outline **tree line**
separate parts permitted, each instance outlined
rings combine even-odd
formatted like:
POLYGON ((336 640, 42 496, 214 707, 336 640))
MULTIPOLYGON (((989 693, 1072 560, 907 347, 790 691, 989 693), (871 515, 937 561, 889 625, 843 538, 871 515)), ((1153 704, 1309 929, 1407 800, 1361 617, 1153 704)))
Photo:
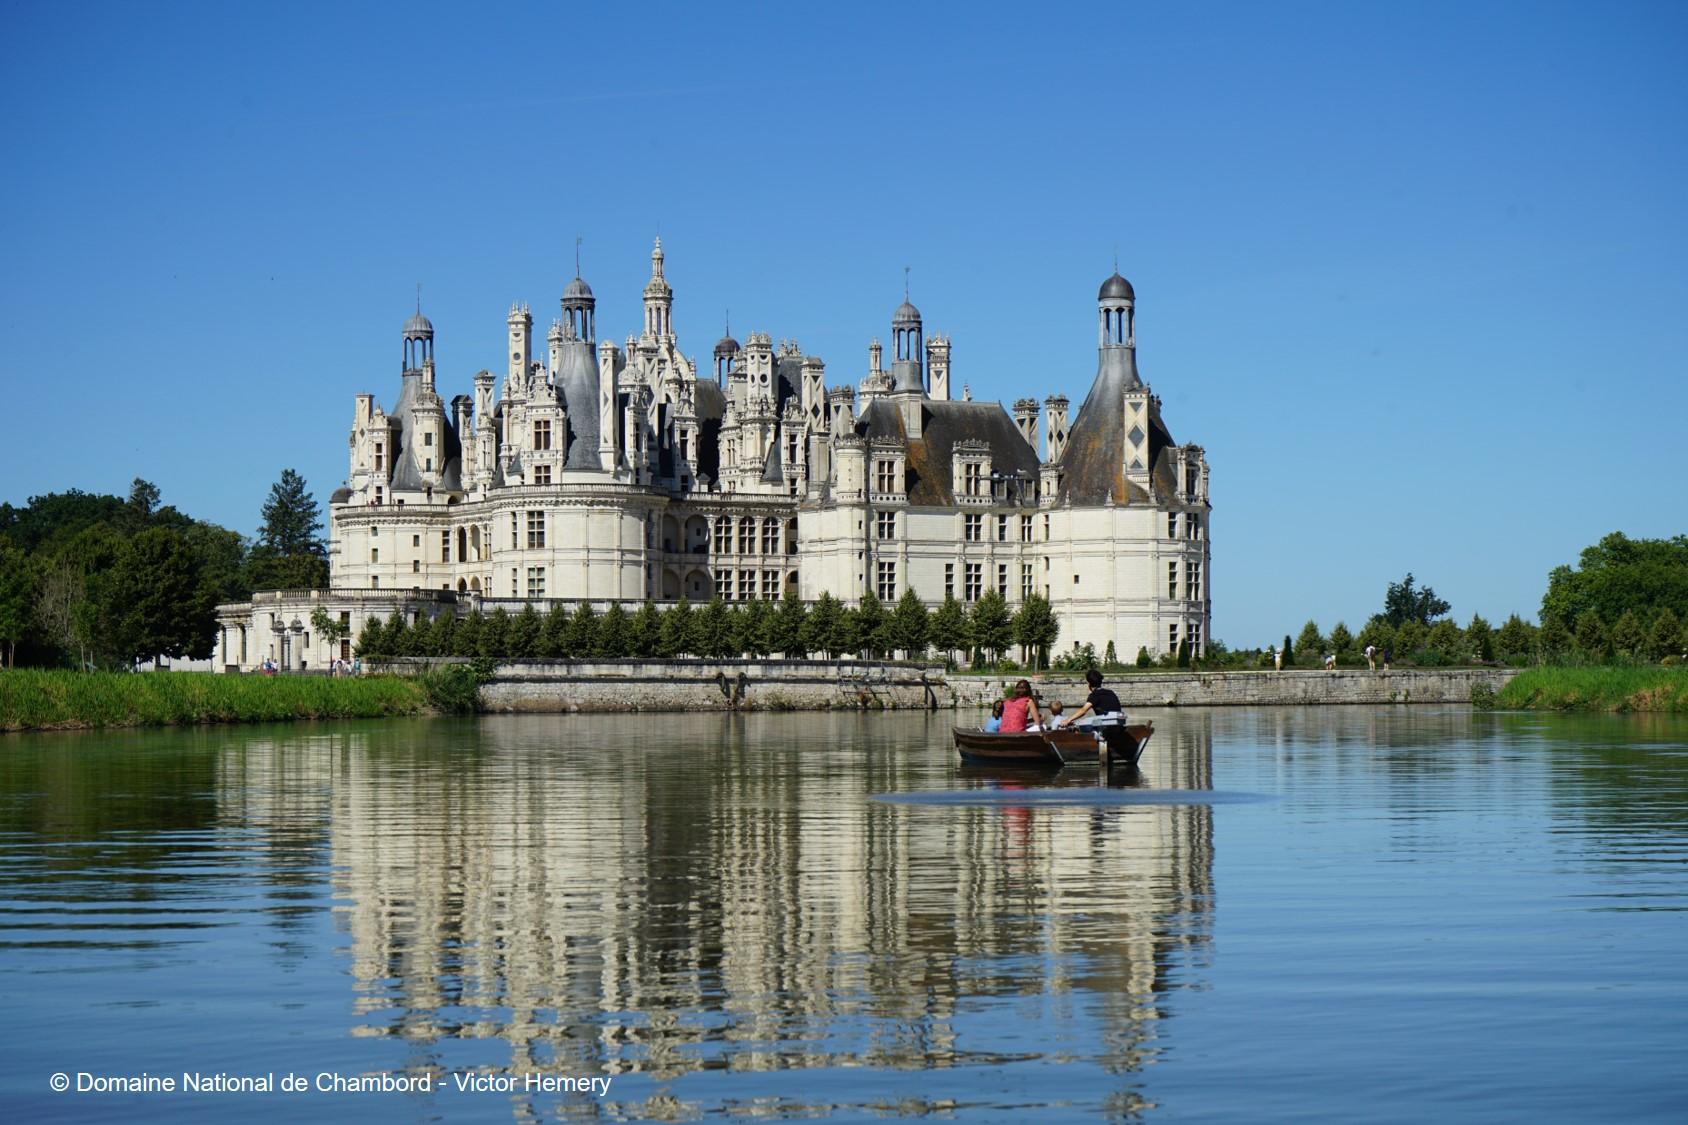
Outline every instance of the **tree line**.
POLYGON ((855 657, 922 659, 934 651, 949 662, 961 657, 977 665, 1002 666, 1011 647, 1018 646, 1023 662, 1045 668, 1060 628, 1047 600, 1035 594, 1011 614, 1002 594, 988 590, 967 610, 951 595, 933 611, 910 589, 889 607, 870 592, 852 607, 827 592, 811 606, 788 594, 783 600, 728 604, 718 597, 696 608, 684 599, 662 609, 648 601, 631 613, 617 602, 600 613, 585 601, 571 609, 557 603, 544 613, 531 602, 514 614, 502 607, 461 617, 448 613, 410 623, 400 614, 368 621, 356 641, 357 654, 366 660, 405 657, 483 657, 496 659, 761 658, 777 653, 788 659, 855 657))
POLYGON ((136 477, 127 498, 75 490, 33 497, 22 508, 0 503, 0 648, 5 664, 122 668, 150 658, 209 658, 216 636, 215 605, 248 598, 255 588, 325 587, 329 572, 319 510, 302 477, 289 468, 274 485, 262 509, 263 525, 254 541, 209 521, 196 520, 161 502, 160 489, 136 477))

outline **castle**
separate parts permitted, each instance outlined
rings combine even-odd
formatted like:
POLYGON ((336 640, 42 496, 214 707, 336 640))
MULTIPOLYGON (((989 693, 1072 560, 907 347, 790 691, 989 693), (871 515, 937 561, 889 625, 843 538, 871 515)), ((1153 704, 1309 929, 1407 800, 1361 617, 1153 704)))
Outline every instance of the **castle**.
POLYGON ((1063 395, 1002 405, 953 395, 950 339, 925 335, 921 313, 905 299, 892 315, 890 367, 876 339, 860 384, 826 387, 824 362, 762 332, 718 341, 707 373, 681 352, 672 326, 673 295, 659 238, 644 291, 642 330, 620 344, 597 337, 596 296, 578 275, 566 285, 541 358, 535 356, 534 319, 526 304, 510 308, 504 379, 481 369, 470 393, 445 400, 437 388, 433 325, 419 310, 403 325, 400 391, 388 410, 369 392, 355 396, 347 481, 330 499, 331 590, 261 592, 249 603, 220 607, 218 667, 250 670, 270 658, 288 667, 320 668, 350 648, 310 634, 309 618, 323 608, 355 635, 367 618, 565 602, 620 603, 837 597, 851 604, 869 592, 890 603, 910 588, 932 608, 950 594, 967 605, 994 589, 1014 607, 1034 592, 1047 598, 1061 625, 1057 652, 1086 643, 1129 657, 1209 640, 1208 466, 1201 446, 1175 444, 1161 417, 1160 402, 1136 370, 1135 290, 1116 270, 1098 292, 1098 368, 1086 398, 1071 422, 1063 395))

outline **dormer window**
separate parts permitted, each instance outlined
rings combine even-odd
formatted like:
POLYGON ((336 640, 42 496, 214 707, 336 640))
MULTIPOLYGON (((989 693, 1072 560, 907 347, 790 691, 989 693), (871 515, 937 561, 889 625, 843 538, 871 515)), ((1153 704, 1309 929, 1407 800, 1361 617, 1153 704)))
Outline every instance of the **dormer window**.
POLYGON ((877 459, 876 464, 876 491, 883 493, 890 493, 898 491, 897 470, 897 462, 892 459, 877 459))
POLYGON ((537 451, 549 450, 551 446, 551 424, 549 420, 540 420, 533 423, 533 449, 537 451))
POLYGON ((981 495, 982 481, 982 466, 975 463, 969 463, 964 466, 964 491, 967 496, 976 497, 981 495))

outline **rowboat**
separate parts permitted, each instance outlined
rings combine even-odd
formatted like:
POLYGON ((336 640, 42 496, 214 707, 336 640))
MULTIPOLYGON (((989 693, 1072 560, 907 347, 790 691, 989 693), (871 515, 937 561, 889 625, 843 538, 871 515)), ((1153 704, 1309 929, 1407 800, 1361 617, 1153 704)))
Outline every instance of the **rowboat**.
POLYGON ((971 764, 1030 766, 1057 769, 1069 764, 1102 762, 1109 766, 1136 765, 1153 730, 1153 723, 1133 724, 1100 722, 1095 725, 1041 732, 988 733, 977 729, 953 727, 955 746, 963 761, 971 764))

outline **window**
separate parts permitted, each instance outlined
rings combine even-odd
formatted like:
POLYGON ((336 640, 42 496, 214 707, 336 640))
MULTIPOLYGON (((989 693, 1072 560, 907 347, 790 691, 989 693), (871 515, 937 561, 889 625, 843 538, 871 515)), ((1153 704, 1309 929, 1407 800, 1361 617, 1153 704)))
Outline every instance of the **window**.
POLYGON ((552 481, 552 466, 547 463, 534 465, 533 476, 533 483, 537 485, 550 485, 552 481))
POLYGON ((982 466, 976 463, 970 463, 963 466, 964 478, 964 494, 973 498, 981 495, 982 466))
POLYGON ((1168 627, 1168 652, 1176 652, 1178 646, 1179 636, 1179 623, 1170 623, 1168 627))
POLYGON ((729 590, 731 579, 731 571, 722 569, 716 569, 713 576, 715 594, 725 600, 730 600, 729 590))
MULTIPOLYGON (((516 512, 511 512, 511 549, 518 549, 520 545, 519 540, 519 518, 516 512)), ((517 596, 513 589, 512 596, 517 596)))
POLYGON ((877 596, 883 602, 890 602, 896 600, 896 566, 895 562, 882 561, 877 563, 877 596))
POLYGON ((420 573, 421 568, 420 565, 420 560, 413 559, 413 573, 420 573))
POLYGON ((511 582, 511 597, 520 597, 520 592, 518 582, 518 570, 512 567, 510 572, 511 582))
POLYGON ((738 583, 739 587, 738 594, 739 600, 750 600, 754 598, 755 592, 756 570, 739 570, 738 575, 738 583))
POLYGON ((1178 572, 1178 564, 1176 560, 1168 562, 1167 595, 1168 599, 1177 598, 1178 572))
POLYGON ((374 501, 377 506, 383 503, 383 491, 382 487, 378 485, 375 489, 375 494, 374 501))
POLYGON ((374 447, 374 469, 381 472, 384 468, 384 450, 383 443, 377 442, 374 447))
POLYGON ((420 534, 413 534, 412 541, 413 548, 420 548, 420 534))
POLYGON ((527 514, 527 546, 531 549, 545 547, 545 513, 541 510, 529 510, 527 514))
POLYGON ((999 542, 1008 542, 1009 518, 1007 515, 998 515, 997 538, 999 542))
POLYGON ((1201 640, 1201 626, 1198 622, 1190 625, 1189 630, 1189 640, 1190 646, 1193 652, 1200 648, 1201 640))
POLYGON ((447 563, 451 562, 451 533, 449 529, 441 532, 441 562, 447 563))
POLYGON ((1033 566, 1024 562, 1021 566, 1021 600, 1029 599, 1034 593, 1033 579, 1033 566))
POLYGON ((527 595, 530 599, 541 598, 545 597, 545 568, 541 566, 527 568, 527 595))
POLYGON ((1044 515, 1042 532, 1044 541, 1049 541, 1051 528, 1049 515, 1044 515))
POLYGON ((779 545, 780 527, 779 522, 774 518, 770 517, 763 520, 763 532, 762 549, 764 554, 776 556, 779 552, 779 545))
POLYGON ((944 590, 946 599, 953 597, 955 592, 955 564, 946 562, 945 567, 944 590))
POLYGON ((1201 538, 1201 523, 1199 514, 1194 512, 1186 514, 1186 537, 1193 540, 1201 538))
POLYGON ((424 468, 426 472, 432 472, 432 458, 430 457, 425 459, 425 463, 424 468))
POLYGON ((1008 564, 998 564, 998 572, 997 591, 1002 597, 1006 599, 1008 592, 1008 564))
POLYGON ((895 512, 880 512, 876 514, 877 537, 882 540, 895 539, 896 517, 895 512))
POLYGON ((549 420, 538 420, 533 423, 533 449, 537 451, 549 450, 551 446, 551 424, 549 420))
POLYGON ((1190 561, 1186 568, 1186 582, 1185 597, 1190 600, 1198 600, 1202 599, 1201 570, 1202 564, 1198 561, 1190 561))
POLYGON ((761 595, 764 600, 778 600, 779 572, 775 570, 763 570, 762 575, 762 586, 761 595))
POLYGON ((379 576, 371 575, 371 588, 379 588, 379 576))
POLYGON ((370 559, 371 563, 379 563, 379 548, 372 545, 370 552, 370 559))
POLYGON ((424 434, 424 447, 434 447, 434 433, 430 431, 424 434))
POLYGON ((1174 512, 1169 512, 1167 516, 1168 522, 1168 538, 1177 538, 1178 513, 1174 512))
POLYGON ((889 459, 878 459, 876 463, 876 479, 877 491, 881 493, 892 493, 898 491, 897 484, 896 461, 889 459))
POLYGON ((1029 515, 1023 515, 1021 518, 1021 541, 1029 543, 1033 541, 1033 518, 1029 515))
POLYGON ((1185 490, 1186 494, 1193 497, 1197 494, 1198 480, 1198 471, 1196 466, 1188 463, 1185 467, 1185 490))
MULTIPOLYGON (((716 518, 714 525, 714 536, 713 547, 715 555, 729 554, 731 546, 731 521, 725 516, 716 518)), ((716 585, 720 585, 719 578, 716 585)))
POLYGON ((974 602, 979 598, 982 592, 982 563, 965 563, 965 584, 964 593, 966 602, 974 602))
POLYGON ((979 542, 982 538, 981 534, 982 516, 978 515, 965 515, 964 520, 964 540, 970 542, 979 542))
POLYGON ((754 553, 756 548, 756 522, 753 518, 745 517, 739 521, 739 553, 744 554, 754 553))

